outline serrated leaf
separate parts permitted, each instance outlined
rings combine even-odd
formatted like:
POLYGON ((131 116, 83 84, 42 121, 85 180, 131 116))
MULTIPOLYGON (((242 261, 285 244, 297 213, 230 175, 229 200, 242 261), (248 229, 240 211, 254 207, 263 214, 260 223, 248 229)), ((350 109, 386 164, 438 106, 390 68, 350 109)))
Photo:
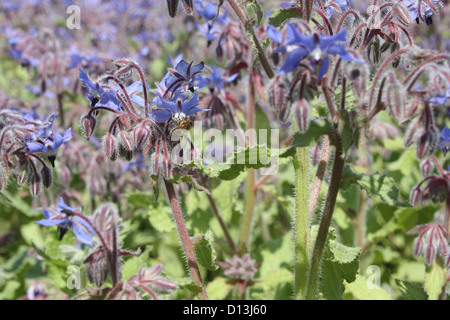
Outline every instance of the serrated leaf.
POLYGON ((406 300, 428 300, 428 295, 425 291, 424 288, 416 284, 406 281, 398 279, 395 279, 396 284, 398 288, 402 293, 402 298, 406 300))
POLYGON ((280 8, 274 10, 269 18, 269 24, 270 24, 276 27, 276 26, 280 26, 282 23, 291 18, 300 17, 301 17, 301 9, 297 8, 280 8))
POLYGON ((391 206, 410 207, 409 202, 399 201, 400 192, 393 178, 383 175, 378 172, 368 175, 362 174, 358 174, 351 169, 350 166, 346 166, 342 178, 341 189, 347 189, 352 184, 356 184, 366 191, 368 199, 377 195, 386 203, 391 206))
POLYGON ((217 255, 215 249, 213 245, 214 241, 214 236, 211 230, 208 230, 195 245, 195 251, 197 259, 200 265, 210 270, 217 270, 218 268, 216 263, 217 255))
POLYGON ((320 287, 321 292, 326 299, 335 300, 339 300, 343 298, 343 294, 345 289, 344 284, 344 280, 348 283, 355 281, 359 266, 359 257, 361 252, 360 248, 349 247, 339 243, 336 239, 334 228, 330 228, 329 234, 322 263, 322 281, 320 287))

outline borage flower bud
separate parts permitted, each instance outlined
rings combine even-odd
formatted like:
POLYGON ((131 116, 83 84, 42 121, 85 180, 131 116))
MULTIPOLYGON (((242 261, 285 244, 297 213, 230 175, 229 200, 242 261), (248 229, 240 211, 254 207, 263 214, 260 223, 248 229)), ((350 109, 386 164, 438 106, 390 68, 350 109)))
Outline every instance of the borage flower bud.
POLYGON ((52 171, 50 167, 46 165, 43 165, 41 171, 41 175, 43 184, 45 188, 49 188, 52 184, 53 180, 52 171))
POLYGON ((367 65, 354 62, 351 62, 346 65, 345 69, 346 77, 350 81, 353 92, 358 99, 363 99, 366 93, 368 74, 367 65))
POLYGON ((401 4, 399 3, 398 3, 393 6, 392 11, 397 18, 400 22, 401 23, 406 26, 410 26, 413 22, 411 18, 410 14, 407 8, 401 4))
POLYGON ((272 82, 269 86, 268 95, 269 93, 269 100, 270 104, 276 111, 280 111, 283 105, 286 101, 286 87, 283 81, 282 82, 282 78, 279 74, 272 82))
POLYGON ((191 0, 182 0, 182 3, 185 10, 187 14, 192 15, 194 10, 193 9, 193 1, 191 0))
POLYGON ((307 100, 306 100, 302 98, 294 105, 292 110, 294 114, 298 128, 298 130, 302 133, 306 132, 308 130, 310 121, 310 106, 307 100))
POLYGON ((418 187, 416 187, 411 191, 410 200, 411 205, 415 206, 419 203, 421 196, 421 189, 418 187))
POLYGON ((120 130, 120 134, 119 135, 121 143, 121 144, 126 150, 131 151, 133 150, 133 144, 129 136, 128 132, 124 131, 125 130, 120 130))
POLYGON ((415 256, 418 257, 423 253, 425 258, 425 262, 428 266, 432 264, 437 254, 444 258, 446 258, 449 250, 448 245, 447 236, 448 236, 442 224, 435 222, 427 224, 417 226, 407 233, 414 234, 419 234, 418 238, 414 242, 414 246, 413 251, 415 256))
POLYGON ((429 156, 433 153, 436 147, 437 143, 437 134, 432 126, 428 130, 424 129, 417 139, 417 148, 416 152, 417 156, 419 159, 423 159, 424 157, 429 156))
POLYGON ((421 171, 424 178, 430 176, 433 171, 434 167, 434 162, 429 159, 427 159, 421 163, 421 171))
POLYGON ((109 132, 104 136, 103 141, 103 146, 106 156, 112 160, 113 157, 115 161, 116 157, 117 159, 116 145, 114 136, 110 133, 109 132), (115 157, 114 155, 115 153, 115 157))
POLYGON ((386 92, 387 107, 392 117, 396 120, 400 122, 404 121, 406 111, 405 100, 405 96, 403 88, 399 82, 395 80, 388 85, 386 92))
POLYGON ((140 151, 145 144, 149 138, 151 134, 151 131, 147 128, 143 126, 139 126, 135 128, 134 133, 134 144, 137 150, 140 151))
POLYGON ((172 19, 173 18, 176 16, 178 8, 178 4, 179 0, 167 0, 167 4, 169 15, 172 19))
POLYGON ((81 116, 81 121, 80 119, 81 125, 81 130, 86 139, 89 140, 89 139, 93 133, 97 122, 97 119, 91 114, 85 114, 81 116))
POLYGON ((94 283, 97 287, 101 287, 106 280, 108 276, 109 270, 107 258, 104 252, 104 248, 100 245, 101 246, 97 246, 93 253, 88 256, 84 261, 86 265, 86 270, 89 282, 94 283))

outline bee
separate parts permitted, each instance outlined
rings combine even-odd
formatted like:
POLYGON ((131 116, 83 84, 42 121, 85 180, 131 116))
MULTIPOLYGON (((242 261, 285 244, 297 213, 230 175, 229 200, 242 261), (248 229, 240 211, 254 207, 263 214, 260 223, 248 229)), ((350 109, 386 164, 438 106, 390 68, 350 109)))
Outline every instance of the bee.
POLYGON ((179 112, 181 113, 175 113, 173 117, 172 116, 172 120, 175 124, 175 127, 172 128, 169 134, 172 135, 173 131, 175 131, 177 129, 181 129, 190 130, 194 124, 193 120, 188 116, 187 117, 185 113, 179 112))

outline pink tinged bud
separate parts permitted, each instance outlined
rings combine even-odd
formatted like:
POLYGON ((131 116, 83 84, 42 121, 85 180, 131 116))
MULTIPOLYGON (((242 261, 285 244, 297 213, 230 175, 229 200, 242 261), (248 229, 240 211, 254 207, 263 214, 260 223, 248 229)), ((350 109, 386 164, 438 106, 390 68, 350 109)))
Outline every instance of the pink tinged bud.
POLYGON ((425 249, 425 263, 428 265, 432 265, 433 262, 436 255, 436 249, 432 240, 433 239, 429 239, 429 241, 425 249))
POLYGON ((279 114, 279 119, 281 122, 285 122, 288 121, 289 118, 291 113, 291 108, 289 105, 289 103, 284 103, 281 108, 279 114))
POLYGON ((368 71, 366 66, 356 62, 352 62, 346 65, 345 71, 347 78, 351 85, 353 92, 357 98, 362 99, 366 95, 367 79, 368 71))
POLYGON ((293 107, 293 110, 297 125, 299 132, 303 133, 307 131, 309 127, 310 119, 310 107, 308 102, 304 99, 300 99, 293 107))
POLYGON ((419 257, 422 254, 423 250, 423 238, 424 237, 420 236, 415 239, 413 249, 414 255, 415 257, 419 257))
POLYGON ((97 121, 95 117, 92 115, 86 114, 81 116, 81 130, 87 140, 89 140, 90 136, 93 134, 97 121))
POLYGON ((420 122, 416 120, 415 120, 411 122, 411 123, 408 127, 405 134, 404 143, 405 148, 410 147, 413 143, 414 142, 418 132, 418 130, 420 126, 420 122))
POLYGON ((408 118, 414 115, 418 109, 419 104, 420 100, 418 97, 415 97, 414 99, 407 109, 407 116, 408 118))
POLYGON ((142 126, 138 126, 134 131, 134 143, 137 150, 140 151, 142 147, 147 141, 150 135, 150 130, 147 128, 142 126))
POLYGON ((413 22, 409 13, 408 9, 404 6, 402 4, 398 3, 393 6, 393 12, 394 14, 401 23, 406 26, 410 26, 413 22))
POLYGON ((223 128, 223 116, 219 113, 217 113, 213 115, 213 119, 215 128, 221 131, 223 128))
POLYGON ((434 167, 434 162, 429 159, 423 161, 421 165, 421 171, 424 178, 430 176, 433 171, 434 167))
MULTIPOLYGON (((112 134, 108 132, 104 138, 103 141, 103 145, 106 156, 111 159, 112 158, 114 153, 116 153, 116 148, 115 139, 112 134)), ((117 153, 115 157, 117 158, 117 153)))
POLYGON ((269 100, 270 104, 276 111, 280 111, 283 105, 286 101, 286 88, 282 80, 281 76, 277 76, 274 81, 270 84, 268 92, 269 94, 269 100))
POLYGON ((98 246, 93 253, 86 258, 84 262, 86 265, 86 270, 89 281, 97 286, 97 287, 101 287, 106 280, 108 276, 109 270, 108 262, 102 246, 98 246))
POLYGON ((419 187, 415 187, 412 191, 410 197, 410 201, 411 205, 415 206, 419 203, 421 196, 421 189, 419 187))
POLYGON ((187 14, 192 15, 194 10, 193 9, 193 0, 182 0, 182 3, 185 10, 187 14))
POLYGON ((430 130, 423 130, 421 135, 418 137, 417 142, 417 148, 416 152, 417 156, 419 159, 423 159, 424 157, 432 155, 436 147, 437 143, 437 138, 438 136, 434 129, 430 128, 428 129, 430 130))
POLYGON ((167 0, 167 4, 169 15, 172 19, 173 18, 175 17, 177 13, 178 5, 179 0, 167 0))
POLYGON ((129 161, 133 159, 133 151, 129 150, 125 147, 123 143, 121 144, 119 144, 119 151, 118 149, 119 156, 129 161))
POLYGON ((126 150, 131 151, 133 150, 133 144, 127 132, 123 130, 120 130, 120 139, 122 143, 122 145, 126 150))
POLYGON ((390 84, 387 88, 386 94, 387 106, 390 113, 392 117, 396 120, 400 122, 404 120, 406 112, 405 99, 405 95, 400 84, 397 82, 395 82, 390 84))

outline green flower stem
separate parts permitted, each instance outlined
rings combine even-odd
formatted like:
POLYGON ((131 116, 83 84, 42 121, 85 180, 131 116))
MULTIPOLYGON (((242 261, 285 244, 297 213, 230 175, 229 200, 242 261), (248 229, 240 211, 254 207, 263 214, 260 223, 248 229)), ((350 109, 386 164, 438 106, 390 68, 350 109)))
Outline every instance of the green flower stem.
POLYGON ((164 180, 165 185, 167 193, 173 214, 174 219, 178 232, 185 254, 188 267, 192 278, 198 284, 201 289, 201 295, 203 300, 208 300, 208 296, 204 285, 202 280, 195 253, 195 250, 188 233, 179 202, 176 195, 175 189, 172 183, 168 182, 164 180))
POLYGON ((295 259, 294 275, 295 281, 294 286, 296 299, 301 300, 305 299, 306 295, 309 269, 309 257, 308 250, 310 223, 309 214, 309 147, 299 147, 295 155, 293 161, 295 172, 295 204, 294 231, 295 259))
POLYGON ((331 178, 324 210, 320 223, 318 232, 311 259, 311 266, 309 274, 306 299, 311 300, 315 299, 317 294, 319 282, 320 268, 323 252, 327 238, 335 205, 341 182, 345 161, 345 155, 344 157, 342 142, 340 134, 336 131, 335 136, 335 154, 331 178))
MULTIPOLYGON (((249 168, 246 183, 246 189, 244 203, 244 213, 239 236, 238 245, 238 251, 243 254, 249 251, 249 241, 250 235, 256 196, 255 183, 255 169, 249 168)), ((255 90, 253 80, 253 71, 249 71, 248 80, 248 93, 247 116, 247 130, 252 130, 255 126, 255 90)), ((256 138, 249 134, 248 145, 252 146, 257 142, 252 139, 256 138)))

